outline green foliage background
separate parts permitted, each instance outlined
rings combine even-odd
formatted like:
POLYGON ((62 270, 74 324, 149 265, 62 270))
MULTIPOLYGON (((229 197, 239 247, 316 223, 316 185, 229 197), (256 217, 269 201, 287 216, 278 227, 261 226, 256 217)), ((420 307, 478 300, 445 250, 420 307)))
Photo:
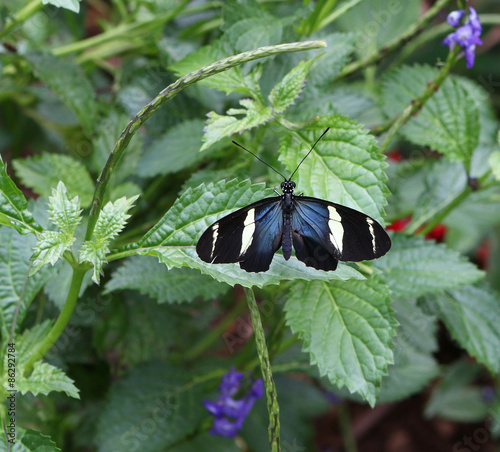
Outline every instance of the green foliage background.
MULTIPOLYGON (((500 415, 499 398, 484 399, 481 385, 497 386, 500 367, 499 223, 500 167, 496 51, 478 49, 476 67, 467 72, 457 49, 451 52, 439 42, 453 29, 444 22, 447 12, 464 6, 463 1, 439 0, 429 7, 426 2, 375 0, 257 2, 253 0, 214 2, 115 0, 109 2, 68 0, 14 1, 0 7, 0 327, 2 340, 1 395, 10 395, 8 344, 16 343, 16 450, 174 451, 215 450, 226 451, 249 450, 314 450, 312 420, 332 408, 326 393, 339 396, 342 410, 352 401, 372 405, 403 400, 427 390, 425 416, 464 422, 482 422, 500 415), (269 272, 256 274, 243 272, 237 264, 211 265, 198 260, 194 246, 206 227, 229 212, 274 193, 281 181, 278 175, 230 143, 234 138, 286 175, 291 174, 314 141, 329 126, 330 130, 293 177, 299 192, 356 208, 394 229, 392 251, 372 263, 342 263, 336 272, 320 272, 276 254, 269 272), (201 401, 215 398, 220 378, 233 366, 265 378, 267 398, 256 403, 237 441, 208 435, 211 420, 201 401), (441 362, 438 341, 440 326, 458 351, 453 360, 441 362), (444 244, 423 237, 445 225, 444 244), (276 423, 279 404, 281 429, 276 423)), ((493 0, 477 5, 486 33, 500 22, 493 0)), ((0 411, 4 426, 10 422, 6 403, 0 411)), ((2 437, 2 451, 12 446, 2 437)))

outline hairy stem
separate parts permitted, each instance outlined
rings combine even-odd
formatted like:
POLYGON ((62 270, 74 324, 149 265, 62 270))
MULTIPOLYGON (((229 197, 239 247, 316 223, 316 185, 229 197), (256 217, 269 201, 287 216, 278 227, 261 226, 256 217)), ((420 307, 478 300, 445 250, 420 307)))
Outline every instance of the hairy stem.
POLYGON ((277 452, 281 451, 280 440, 280 432, 279 409, 277 398, 277 394, 270 363, 268 349, 266 345, 265 335, 262 324, 258 307, 256 302, 254 293, 251 289, 245 288, 246 296, 251 315, 252 323, 254 331, 257 350, 260 362, 261 370, 266 390, 267 403, 269 416, 269 438, 272 452, 277 452))
POLYGON ((135 118, 131 120, 120 136, 111 153, 98 179, 91 207, 85 239, 90 241, 102 206, 108 183, 112 174, 113 170, 134 134, 142 125, 148 119, 160 108, 184 89, 206 78, 247 62, 257 59, 281 53, 285 53, 322 48, 326 46, 325 41, 307 41, 263 47, 226 58, 182 77, 159 93, 159 95, 138 112, 135 118))

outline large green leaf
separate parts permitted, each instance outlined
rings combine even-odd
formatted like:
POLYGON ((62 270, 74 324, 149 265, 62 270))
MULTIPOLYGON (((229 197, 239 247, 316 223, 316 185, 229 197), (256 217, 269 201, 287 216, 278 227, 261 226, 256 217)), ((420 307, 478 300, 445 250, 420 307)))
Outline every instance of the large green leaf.
MULTIPOLYGON (((18 425, 16 425, 13 441, 9 445, 11 451, 20 452, 61 452, 61 449, 57 447, 56 443, 48 436, 41 433, 41 432, 31 429, 26 430, 18 425), (12 447, 13 443, 16 446, 12 447)), ((6 440, 6 436, 2 434, 0 441, 0 446, 2 446, 2 450, 8 451, 6 440)))
POLYGON ((31 266, 30 257, 32 253, 32 249, 36 241, 33 236, 22 236, 12 229, 4 227, 0 227, 0 266, 0 319, 3 337, 8 337, 17 309, 17 326, 21 325, 25 317, 28 306, 45 283, 49 276, 48 272, 41 272, 28 278, 28 272, 31 266))
POLYGON ((80 7, 80 1, 82 0, 42 0, 42 4, 46 5, 48 4, 67 9, 76 13, 79 13, 80 7))
POLYGON ((297 185, 297 191, 302 192, 306 195, 322 198, 360 210, 383 224, 382 219, 388 191, 385 185, 386 178, 384 156, 378 152, 375 140, 360 125, 341 116, 328 116, 321 118, 312 125, 296 133, 287 135, 281 142, 280 151, 280 158, 292 173, 317 139, 326 128, 331 128, 304 161, 293 178, 297 185))
POLYGON ((145 443, 149 452, 163 451, 189 436, 196 430, 203 419, 210 417, 201 402, 206 395, 206 390, 196 383, 196 376, 191 372, 154 361, 135 367, 125 378, 114 383, 100 416, 97 429, 98 450, 104 452, 143 451, 145 443))
POLYGON ((201 274, 197 271, 189 268, 174 268, 170 271, 156 259, 151 256, 129 258, 112 276, 111 280, 106 285, 105 293, 123 289, 130 289, 137 290, 142 294, 147 295, 161 303, 189 302, 198 297, 208 300, 212 299, 226 292, 228 287, 207 276, 201 274))
POLYGON ((202 185, 194 189, 190 188, 179 198, 159 222, 133 247, 138 255, 155 255, 170 268, 185 266, 196 268, 220 281, 233 285, 238 284, 249 287, 253 285, 261 287, 267 284, 278 284, 280 280, 297 278, 322 280, 363 278, 355 269, 342 263, 335 272, 316 271, 293 258, 286 262, 281 256, 275 256, 271 269, 263 273, 246 273, 236 264, 207 264, 197 257, 194 246, 204 230, 215 221, 239 208, 269 196, 275 196, 271 190, 265 190, 263 184, 252 185, 249 180, 238 183, 235 179, 227 183, 221 181, 216 184, 202 185))
POLYGON ((304 350, 310 354, 311 363, 317 365, 321 374, 327 376, 332 383, 340 387, 345 385, 352 392, 357 392, 373 406, 379 391, 382 377, 387 374, 387 366, 393 362, 392 343, 397 323, 390 305, 390 293, 386 285, 375 279, 364 281, 298 282, 290 290, 291 295, 285 306, 287 322, 294 333, 298 333, 304 344, 304 350))
POLYGON ((50 196, 53 190, 61 180, 73 196, 77 195, 83 207, 88 207, 92 200, 94 189, 94 185, 85 165, 69 156, 59 154, 47 153, 43 153, 40 155, 25 159, 18 159, 13 161, 14 167, 18 176, 26 186, 31 188, 38 194, 42 196, 50 196))
POLYGON ((498 326, 500 321, 500 296, 485 284, 478 286, 466 286, 438 294, 427 302, 435 313, 445 324, 453 337, 467 352, 489 368, 493 374, 500 372, 500 356, 498 352, 500 348, 500 334, 498 326))
POLYGON ((444 245, 429 240, 425 240, 421 237, 409 237, 402 234, 394 234, 392 238, 392 247, 389 253, 382 258, 374 261, 373 266, 381 270, 381 275, 396 296, 404 297, 419 296, 457 287, 475 282, 484 277, 484 273, 457 252, 444 245))
POLYGON ((235 23, 225 31, 231 43, 238 52, 242 52, 258 48, 264 46, 280 44, 283 30, 282 21, 278 18, 267 15, 262 17, 245 18, 235 23))
MULTIPOLYGON (((442 153, 451 161, 461 161, 469 165, 473 152, 478 145, 480 132, 479 113, 475 101, 459 81, 453 78, 448 78, 439 89, 425 104, 419 113, 410 119, 408 123, 401 129, 401 133, 409 140, 422 146, 428 146, 442 153)), ((410 103, 423 94, 429 82, 436 77, 438 70, 427 66, 416 65, 411 67, 406 66, 385 76, 383 91, 384 109, 389 118, 400 114, 410 103)))
POLYGON ((31 233, 36 234, 42 231, 42 227, 34 220, 32 214, 27 208, 27 201, 23 194, 8 175, 6 170, 6 166, 3 162, 0 155, 0 225, 10 226, 16 229, 19 233, 24 234, 31 233))
POLYGON ((25 54, 26 59, 32 67, 36 75, 44 82, 63 100, 65 104, 75 112, 83 127, 87 133, 92 133, 96 125, 97 113, 97 104, 95 100, 95 95, 93 87, 80 67, 71 61, 56 57, 49 53, 44 53, 34 52, 25 54))

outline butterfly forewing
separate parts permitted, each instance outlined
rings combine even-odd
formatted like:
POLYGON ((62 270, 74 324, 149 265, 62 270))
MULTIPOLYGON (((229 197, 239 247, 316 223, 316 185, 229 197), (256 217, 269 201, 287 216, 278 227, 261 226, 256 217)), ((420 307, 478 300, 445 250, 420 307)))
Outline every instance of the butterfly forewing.
POLYGON ((203 234, 198 242, 196 249, 199 256, 203 261, 210 263, 232 263, 239 262, 241 268, 251 272, 260 272, 268 270, 274 254, 280 247, 283 227, 283 219, 280 198, 266 198, 234 212, 211 225, 203 234))

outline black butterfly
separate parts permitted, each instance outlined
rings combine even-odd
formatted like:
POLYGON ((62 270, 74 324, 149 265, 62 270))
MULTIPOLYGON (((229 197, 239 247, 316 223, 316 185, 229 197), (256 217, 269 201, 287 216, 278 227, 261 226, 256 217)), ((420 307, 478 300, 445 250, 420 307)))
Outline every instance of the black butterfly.
MULTIPOLYGON (((241 268, 249 272, 263 272, 269 269, 274 254, 281 246, 285 260, 290 258, 293 246, 297 258, 308 266, 320 270, 331 271, 337 268, 338 261, 359 261, 375 259, 386 254, 391 246, 391 240, 382 226, 372 218, 356 210, 321 199, 294 194, 295 184, 291 179, 304 160, 329 129, 327 129, 314 144, 311 149, 288 179, 272 168, 286 180, 281 185, 282 194, 277 197, 263 199, 238 210, 213 223, 201 236, 196 247, 197 254, 204 261, 210 263, 239 263, 241 268)), ((233 141, 261 161, 257 156, 233 141)))

